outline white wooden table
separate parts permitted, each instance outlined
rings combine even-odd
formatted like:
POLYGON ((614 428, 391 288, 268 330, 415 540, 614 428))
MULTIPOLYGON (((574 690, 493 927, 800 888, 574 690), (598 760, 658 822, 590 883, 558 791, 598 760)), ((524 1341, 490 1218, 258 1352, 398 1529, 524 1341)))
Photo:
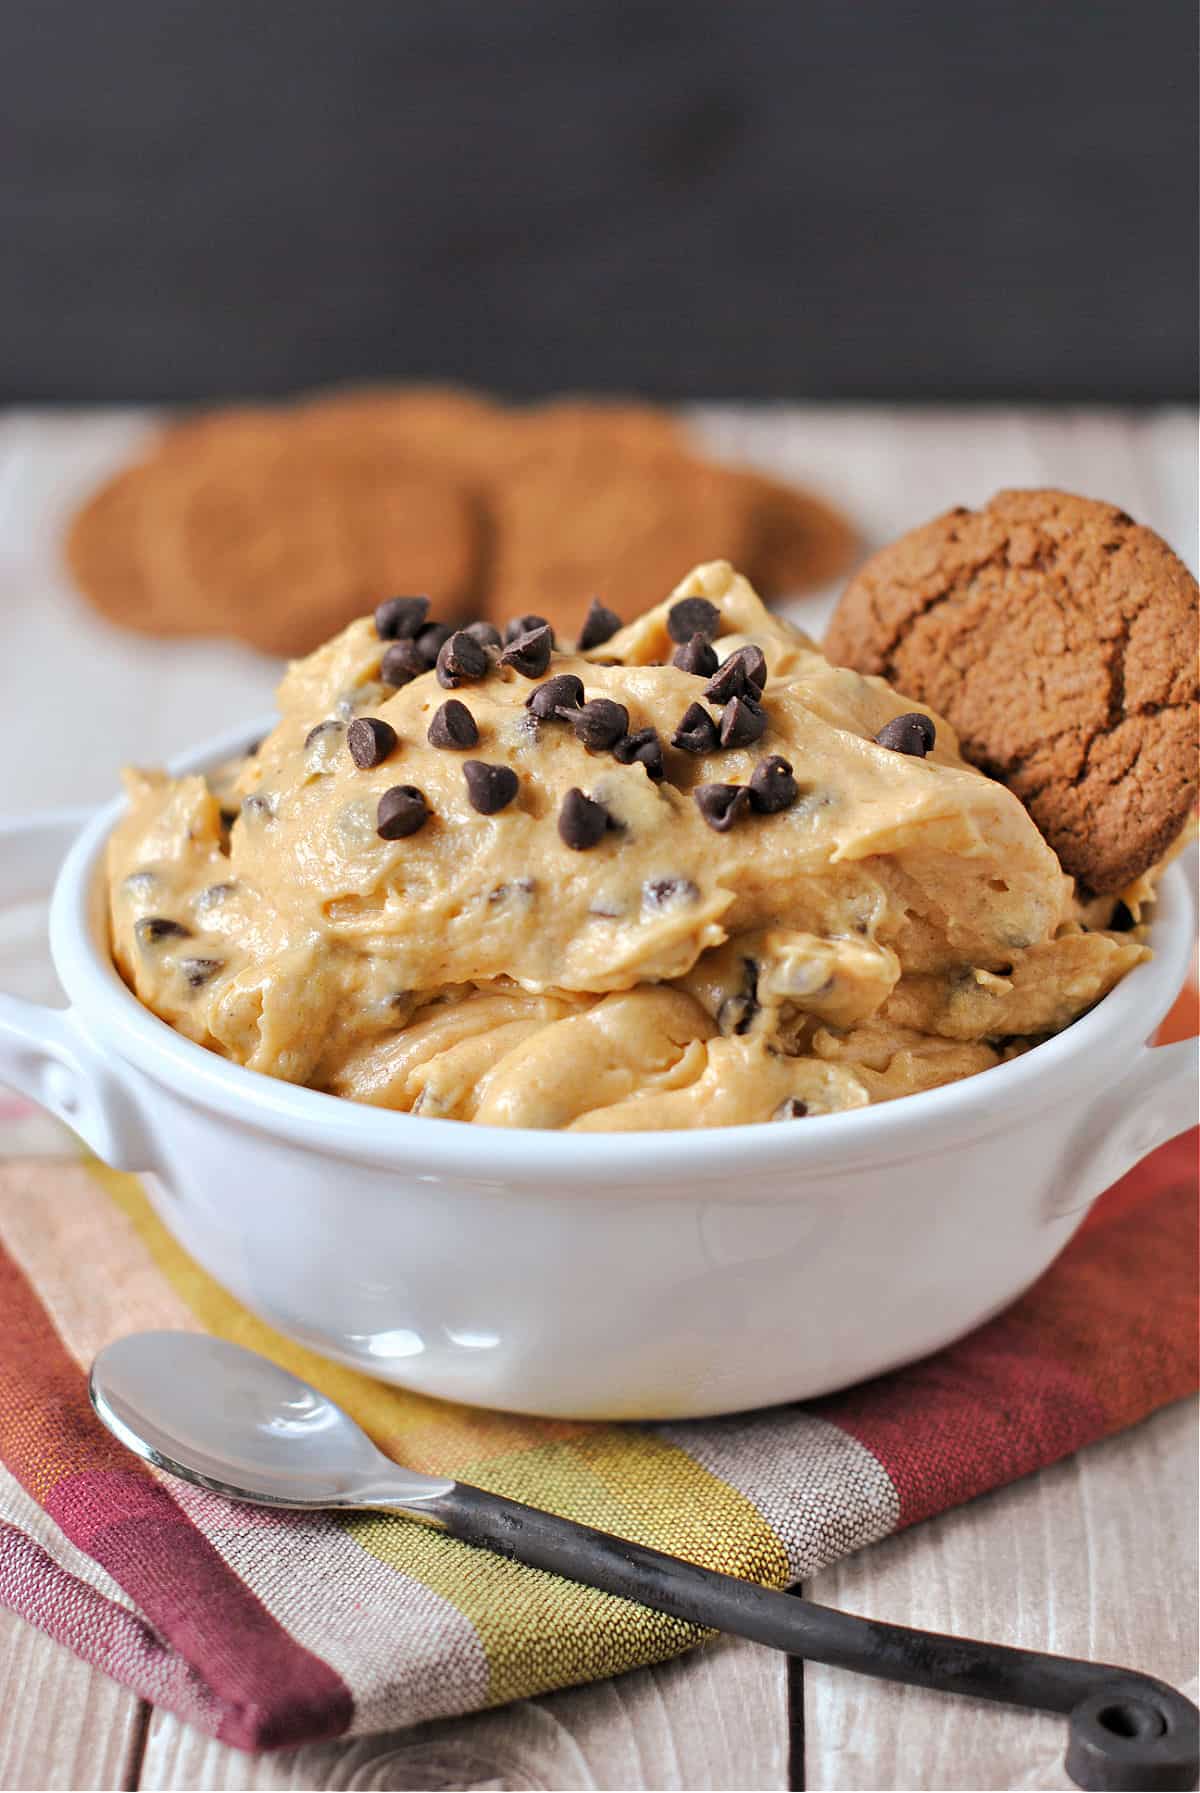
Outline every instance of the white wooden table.
MULTIPOLYGON (((577 1789, 1063 1789, 1063 1723, 790 1663, 759 1647, 727 1639, 669 1665, 490 1713, 380 1737, 255 1758, 217 1744, 142 1703, 0 1608, 0 1789, 577 1789)), ((1050 1470, 871 1549, 805 1584, 812 1597, 883 1618, 1130 1663, 1197 1693, 1197 1413, 1188 1401, 1050 1470)), ((269 708, 276 666, 230 644, 159 644, 113 634, 74 599, 56 563, 57 533, 76 498, 132 447, 147 426, 143 416, 110 413, 0 416, 0 706, 7 750, 0 755, 0 814, 105 797, 125 760, 152 761, 269 708)), ((976 503, 1000 485, 1058 485, 1114 500, 1157 528, 1195 565, 1197 481, 1195 417, 1190 413, 824 408, 696 412, 697 426, 714 448, 816 483, 854 512, 873 544, 954 503, 976 503)), ((795 610, 819 631, 828 594, 795 610)))

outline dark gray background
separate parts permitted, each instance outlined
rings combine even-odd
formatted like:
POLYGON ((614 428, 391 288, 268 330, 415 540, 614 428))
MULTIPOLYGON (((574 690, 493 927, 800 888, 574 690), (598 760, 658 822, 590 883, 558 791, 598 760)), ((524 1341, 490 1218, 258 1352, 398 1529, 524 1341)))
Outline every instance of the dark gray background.
POLYGON ((1195 33, 1193 0, 822 0, 816 4, 445 0, 0 0, 0 400, 188 398, 275 392, 324 379, 376 375, 461 377, 520 394, 569 386, 637 390, 658 396, 1176 398, 1193 392, 1195 275, 1195 33))

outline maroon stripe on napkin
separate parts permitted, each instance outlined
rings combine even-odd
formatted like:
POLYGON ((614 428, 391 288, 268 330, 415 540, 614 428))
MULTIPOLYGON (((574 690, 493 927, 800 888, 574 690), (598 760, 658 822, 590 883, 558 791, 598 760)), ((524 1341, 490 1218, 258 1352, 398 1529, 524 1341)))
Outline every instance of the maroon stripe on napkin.
POLYGON ((73 1542, 102 1565, 167 1641, 193 1666, 222 1709, 218 1737, 241 1748, 265 1748, 338 1735, 348 1727, 354 1706, 348 1687, 329 1665, 295 1641, 229 1567, 144 1466, 113 1439, 92 1412, 82 1371, 65 1349, 26 1277, 0 1248, 0 1304, 7 1335, 5 1352, 0 1353, 0 1458, 73 1542))

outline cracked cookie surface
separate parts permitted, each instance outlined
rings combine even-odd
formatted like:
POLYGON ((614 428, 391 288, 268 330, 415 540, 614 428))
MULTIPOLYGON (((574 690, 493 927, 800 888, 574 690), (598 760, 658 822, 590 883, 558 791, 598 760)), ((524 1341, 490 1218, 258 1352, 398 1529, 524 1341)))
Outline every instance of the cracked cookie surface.
POLYGON ((825 640, 830 660, 875 675, 947 716, 958 732, 963 756, 1004 783, 1022 800, 1068 872, 1098 894, 1120 892, 1163 856, 1185 825, 1197 795, 1197 583, 1163 539, 1113 505, 1052 490, 1003 491, 977 512, 960 506, 873 555, 843 594, 825 640))

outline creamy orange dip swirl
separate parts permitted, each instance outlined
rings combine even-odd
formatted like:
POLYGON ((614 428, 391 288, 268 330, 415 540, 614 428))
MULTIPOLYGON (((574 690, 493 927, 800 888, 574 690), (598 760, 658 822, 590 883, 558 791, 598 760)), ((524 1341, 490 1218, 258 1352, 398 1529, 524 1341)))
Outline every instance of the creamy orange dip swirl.
POLYGON ((1136 936, 1086 927, 1070 881, 1016 798, 962 762, 951 727, 937 716, 935 747, 925 758, 876 743, 887 722, 915 708, 881 681, 829 665, 805 635, 767 611, 744 579, 721 561, 696 569, 665 602, 587 655, 556 651, 544 677, 576 674, 586 693, 625 705, 631 730, 655 727, 666 744, 666 778, 584 746, 568 720, 536 721, 525 704, 536 683, 491 655, 486 675, 453 691, 478 725, 470 752, 430 745, 426 732, 448 693, 431 671, 396 689, 379 682, 384 643, 367 617, 288 670, 279 691, 280 721, 256 752, 219 777, 127 773, 129 809, 110 841, 108 871, 113 958, 138 998, 173 1027, 219 1054, 263 1073, 387 1108, 508 1126, 608 1130, 717 1126, 824 1113, 900 1096, 981 1071, 1073 1021, 1146 953, 1136 936), (750 745, 694 755, 668 745, 685 709, 703 698, 705 680, 670 663, 669 609, 686 596, 703 596, 719 610, 718 658, 753 642, 767 659, 766 733, 750 745), (791 764, 798 795, 778 814, 747 813, 721 834, 707 825, 693 794, 705 782, 743 785, 770 754, 791 764), (571 850, 556 823, 572 787, 602 803, 613 825, 589 851, 571 850), (417 833, 388 841, 377 832, 379 798, 399 784, 419 789, 431 813, 417 833), (494 815, 472 806, 462 764, 473 757, 517 773, 517 795, 494 815), (346 747, 346 724, 357 715, 386 721, 397 741, 380 765, 360 770, 346 747))

